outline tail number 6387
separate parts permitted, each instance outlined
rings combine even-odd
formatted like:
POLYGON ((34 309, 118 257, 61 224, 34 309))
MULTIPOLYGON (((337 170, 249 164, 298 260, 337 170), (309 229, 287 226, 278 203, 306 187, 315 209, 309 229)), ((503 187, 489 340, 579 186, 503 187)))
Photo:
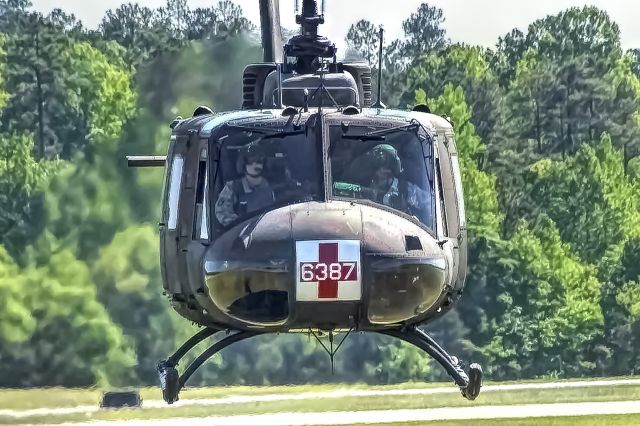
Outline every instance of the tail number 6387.
POLYGON ((305 282, 315 282, 328 280, 335 281, 357 281, 357 262, 337 262, 333 263, 309 262, 300 264, 300 281, 305 282))

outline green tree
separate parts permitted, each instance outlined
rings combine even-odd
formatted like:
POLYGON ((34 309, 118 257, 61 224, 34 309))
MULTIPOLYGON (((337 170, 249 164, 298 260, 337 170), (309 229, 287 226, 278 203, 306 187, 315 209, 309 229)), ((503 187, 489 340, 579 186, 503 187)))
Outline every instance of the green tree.
POLYGON ((53 25, 45 20, 39 13, 15 14, 16 21, 12 24, 15 30, 6 40, 5 88, 10 95, 2 114, 2 129, 6 132, 33 132, 35 136, 37 158, 44 158, 47 149, 52 154, 61 151, 62 144, 69 140, 77 139, 79 129, 75 125, 77 121, 65 103, 65 98, 68 91, 67 80, 64 75, 64 55, 68 42, 66 36, 53 25))
POLYGON ((621 55, 620 40, 620 32, 616 23, 612 21, 606 12, 592 6, 585 6, 581 8, 576 7, 570 8, 555 15, 549 15, 530 23, 526 35, 516 28, 499 39, 491 63, 502 87, 507 87, 509 83, 516 75, 517 64, 524 56, 528 50, 533 50, 546 60, 560 64, 566 59, 579 57, 585 55, 591 58, 592 66, 596 64, 598 73, 605 73, 611 62, 621 55))
POLYGON ((520 29, 514 29, 499 39, 496 48, 496 52, 492 52, 491 59, 492 68, 495 72, 499 82, 502 87, 507 87, 510 82, 515 76, 517 62, 521 59, 528 48, 525 35, 520 29))
POLYGON ((446 36, 446 32, 442 26, 445 20, 443 12, 441 9, 434 6, 430 6, 426 3, 422 3, 416 12, 412 13, 410 17, 403 21, 402 27, 406 38, 402 45, 402 55, 412 61, 418 58, 423 54, 444 49, 450 43, 446 36))
MULTIPOLYGON (((242 34, 236 37, 220 38, 193 43, 179 52, 175 52, 160 56, 149 64, 153 72, 146 73, 143 78, 138 79, 137 91, 140 95, 140 104, 144 107, 165 126, 179 113, 177 106, 182 100, 187 98, 213 107, 218 111, 237 109, 241 103, 242 83, 242 71, 248 62, 260 61, 261 53, 260 46, 248 37, 242 34), (164 90, 156 90, 160 86, 164 90)), ((193 113, 193 108, 188 113, 193 113)))
POLYGON ((471 241, 477 237, 497 237, 502 218, 499 208, 495 186, 496 178, 478 169, 477 164, 479 158, 481 158, 486 148, 476 133, 475 127, 471 120, 471 112, 466 103, 463 88, 448 84, 438 98, 427 101, 425 92, 419 89, 416 98, 416 103, 428 103, 432 109, 449 117, 454 126, 456 134, 456 145, 459 153, 463 187, 464 187, 465 204, 468 208, 466 214, 471 241))
POLYGON ((130 74, 120 68, 109 63, 104 55, 85 43, 76 43, 72 48, 67 59, 69 64, 75 64, 75 81, 81 95, 70 95, 66 101, 81 115, 86 131, 84 139, 86 145, 83 154, 77 157, 73 164, 66 164, 52 180, 46 192, 47 229, 53 236, 62 241, 64 246, 73 249, 82 260, 96 255, 100 246, 109 243, 117 230, 125 228, 132 221, 129 207, 126 180, 132 174, 121 159, 122 152, 118 143, 124 124, 134 117, 136 99, 131 88, 130 74))
POLYGON ((610 252, 600 268, 605 285, 602 301, 606 327, 605 332, 600 342, 601 347, 605 349, 600 363, 609 375, 637 374, 640 357, 640 293, 640 273, 639 269, 640 261, 640 237, 634 236, 610 252))
POLYGON ((171 41, 170 30, 160 22, 156 12, 150 8, 131 3, 126 3, 113 10, 108 10, 102 20, 99 29, 102 38, 108 40, 115 40, 127 50, 126 61, 130 68, 136 68, 151 58, 155 57, 164 51, 176 49, 180 44, 175 41, 171 41))
POLYGON ((213 38, 218 34, 219 28, 219 23, 216 11, 212 8, 197 8, 190 12, 189 23, 187 30, 187 38, 190 40, 205 40, 213 38))
POLYGON ((585 262, 598 263, 605 255, 622 241, 640 232, 640 199, 637 186, 625 176, 624 171, 622 153, 614 148, 610 138, 604 134, 600 142, 595 148, 584 144, 575 156, 564 161, 542 160, 531 167, 529 179, 531 183, 528 192, 531 198, 530 205, 539 207, 529 213, 530 220, 535 220, 536 212, 546 213, 557 224, 564 241, 568 242, 585 262))
POLYGON ((634 60, 632 56, 627 55, 617 60, 603 79, 609 89, 609 95, 606 100, 605 108, 607 112, 603 118, 603 126, 611 135, 616 147, 623 151, 625 172, 627 171, 629 163, 633 158, 640 155, 640 77, 634 73, 633 68, 634 60))
POLYGON ((0 32, 6 34, 14 33, 16 31, 16 27, 20 20, 28 13, 28 9, 32 6, 32 2, 29 0, 0 0, 0 32))
POLYGON ((42 227, 42 217, 44 213, 41 191, 45 184, 57 167, 57 163, 36 162, 32 155, 33 143, 30 137, 14 135, 1 135, 0 140, 0 234, 2 238, 1 242, 7 250, 17 256, 25 246, 36 238, 42 227))
POLYGON ((631 58, 631 68, 632 70, 639 79, 640 77, 640 48, 635 48, 637 49, 631 49, 627 51, 627 55, 631 58))
MULTIPOLYGON (((499 104, 501 97, 501 91, 486 59, 486 54, 481 48, 461 45, 452 45, 442 51, 431 53, 420 58, 405 74, 406 86, 402 99, 403 106, 409 107, 413 106, 417 90, 424 90, 428 96, 436 96, 443 92, 446 85, 451 84, 462 88, 468 101, 468 105, 472 113, 470 120, 475 125, 475 130, 482 140, 491 142, 493 138, 492 134, 497 120, 497 115, 500 109, 499 104)), ((433 112, 437 114, 444 113, 430 106, 433 112)))
POLYGON ((540 222, 536 230, 529 230, 524 224, 520 225, 510 241, 493 245, 492 250, 484 253, 494 266, 488 269, 486 280, 491 287, 491 297, 473 300, 484 308, 485 317, 481 319, 477 332, 473 333, 474 343, 485 357, 492 377, 501 379, 531 377, 553 373, 561 375, 580 375, 595 369, 595 364, 589 357, 587 350, 592 339, 602 333, 603 318, 600 306, 600 283, 597 278, 595 268, 583 265, 567 245, 563 243, 553 221, 540 222))
MULTIPOLYGON (((67 101, 75 110, 79 112, 84 121, 84 126, 87 130, 86 141, 90 146, 105 145, 117 147, 116 141, 120 137, 123 127, 134 115, 136 97, 132 90, 130 73, 116 65, 109 63, 106 56, 86 43, 77 43, 70 49, 66 65, 74 69, 73 91, 67 96, 67 101)), ((105 148, 100 154, 114 153, 114 149, 105 148)))
POLYGON ((346 39, 348 45, 356 51, 358 55, 368 63, 372 67, 377 64, 379 38, 378 29, 369 21, 365 20, 361 20, 356 23, 351 25, 347 34, 346 39))
POLYGON ((502 208, 506 215, 503 231, 508 235, 513 231, 519 218, 530 208, 523 197, 527 183, 523 173, 529 166, 544 158, 564 158, 577 152, 583 144, 596 145, 604 131, 614 134, 616 143, 626 144, 628 149, 627 164, 637 149, 634 142, 639 128, 637 124, 638 97, 635 89, 637 80, 630 71, 626 59, 621 59, 605 74, 599 74, 598 68, 589 56, 585 55, 556 61, 543 57, 536 51, 529 50, 518 63, 515 76, 504 99, 504 105, 499 114, 493 143, 489 145, 489 165, 498 174, 502 208))
POLYGON ((575 156, 562 162, 542 160, 530 168, 530 204, 540 207, 530 215, 534 218, 542 212, 550 216, 557 224, 563 239, 574 248, 583 261, 596 265, 602 285, 600 304, 605 320, 605 331, 597 341, 599 352, 592 357, 597 357, 602 373, 606 367, 610 374, 623 374, 637 359, 637 353, 640 342, 636 337, 639 326, 635 309, 637 284, 637 242, 640 232, 640 191, 638 184, 625 175, 623 153, 615 148, 607 135, 603 135, 600 144, 594 147, 583 146, 575 156))
POLYGON ((20 281, 17 279, 20 273, 19 268, 11 257, 4 248, 0 245, 0 341, 9 344, 24 342, 31 336, 36 327, 36 322, 31 313, 26 305, 27 294, 20 285, 20 281))
POLYGON ((87 30, 83 27, 82 22, 78 20, 74 14, 67 14, 61 9, 55 7, 47 16, 47 21, 51 22, 55 28, 62 29, 65 34, 79 40, 83 40, 86 36, 87 30))
POLYGON ((68 251, 61 251, 50 258, 49 264, 39 268, 31 267, 12 279, 20 289, 29 288, 22 301, 24 308, 29 310, 31 319, 36 325, 29 324, 31 333, 27 341, 0 344, 0 355, 3 361, 0 367, 0 385, 10 387, 53 386, 90 386, 98 382, 105 384, 123 385, 129 381, 130 368, 135 362, 135 355, 126 348, 124 338, 119 328, 115 326, 101 304, 97 301, 95 289, 88 268, 68 251))
POLYGON ((98 298, 108 311, 110 316, 132 340, 132 347, 138 356, 138 364, 135 370, 139 379, 144 383, 153 383, 157 380, 156 363, 167 356, 182 342, 177 341, 182 337, 181 328, 191 327, 171 309, 169 302, 163 295, 158 260, 158 235, 150 226, 134 225, 116 234, 110 244, 100 249, 100 255, 92 269, 94 280, 98 289, 98 298))
POLYGON ((170 33, 173 38, 184 40, 186 37, 189 20, 190 11, 186 0, 167 0, 165 7, 159 9, 159 12, 166 22, 166 24, 170 30, 170 33))
POLYGON ((255 30, 255 26, 250 21, 244 17, 243 11, 241 7, 235 4, 230 0, 220 0, 215 9, 217 15, 220 23, 220 28, 224 35, 231 36, 236 36, 242 33, 255 30))
POLYGON ((615 58, 621 56, 620 39, 620 31, 618 25, 612 21, 606 12, 593 6, 585 6, 581 8, 573 7, 554 15, 550 15, 536 21, 529 26, 526 40, 528 48, 538 49, 542 56, 558 60, 562 60, 568 57, 576 57, 584 54, 591 55, 595 58, 615 58))
POLYGON ((503 130, 504 137, 513 141, 532 140, 535 144, 536 154, 544 156, 559 153, 564 157, 568 154, 574 153, 582 143, 593 143, 605 129, 604 114, 608 91, 604 80, 597 75, 597 69, 588 56, 568 58, 560 63, 546 59, 533 51, 529 51, 519 63, 515 78, 507 95, 503 130))

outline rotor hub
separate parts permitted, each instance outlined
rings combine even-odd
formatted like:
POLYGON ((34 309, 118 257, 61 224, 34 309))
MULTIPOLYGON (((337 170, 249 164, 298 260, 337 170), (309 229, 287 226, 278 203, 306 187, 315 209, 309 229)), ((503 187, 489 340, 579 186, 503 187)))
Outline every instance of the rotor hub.
POLYGON ((301 34, 293 37, 289 41, 285 46, 284 52, 287 57, 297 58, 295 69, 299 74, 309 74, 314 73, 321 67, 321 58, 335 58, 336 52, 336 47, 328 38, 318 35, 318 29, 319 25, 324 23, 324 15, 318 13, 318 9, 317 0, 304 0, 301 14, 296 16, 296 21, 301 27, 301 34))

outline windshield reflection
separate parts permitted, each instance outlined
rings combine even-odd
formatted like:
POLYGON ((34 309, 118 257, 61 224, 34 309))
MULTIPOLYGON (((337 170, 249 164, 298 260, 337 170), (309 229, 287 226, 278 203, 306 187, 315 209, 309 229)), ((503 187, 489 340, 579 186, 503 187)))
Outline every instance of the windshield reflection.
POLYGON ((322 180, 322 169, 311 129, 282 133, 278 127, 268 128, 230 127, 217 138, 221 144, 220 163, 216 180, 217 196, 214 209, 214 215, 218 226, 226 227, 259 211, 297 202, 318 199, 322 180))
POLYGON ((331 149, 330 153, 333 195, 342 198, 366 200, 398 210, 418 219, 433 230, 434 212, 433 169, 431 157, 431 144, 428 138, 415 130, 400 129, 381 136, 375 133, 385 129, 380 127, 350 126, 347 131, 341 126, 330 126, 331 149), (423 142, 428 146, 424 150, 423 142))

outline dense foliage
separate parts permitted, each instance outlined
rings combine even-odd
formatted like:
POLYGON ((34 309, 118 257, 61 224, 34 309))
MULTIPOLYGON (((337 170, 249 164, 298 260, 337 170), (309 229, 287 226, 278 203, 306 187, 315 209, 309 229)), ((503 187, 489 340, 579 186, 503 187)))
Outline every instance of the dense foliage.
MULTIPOLYGON (((162 153, 168 143, 170 119, 205 103, 219 110, 234 109, 240 104, 241 70, 247 62, 260 60, 259 35, 237 5, 225 0, 210 8, 189 9, 185 0, 170 0, 157 10, 129 3, 107 12, 97 30, 88 30, 73 16, 56 9, 46 17, 32 10, 28 0, 0 0, 0 386, 64 386, 156 384, 155 366, 196 329, 173 312, 161 292, 156 229, 163 173, 156 171, 133 172, 121 161, 126 153, 162 153)), ((497 40, 495 50, 452 43, 446 36, 443 11, 424 3, 403 24, 404 38, 387 42, 384 69, 384 103, 401 109, 422 102, 454 123, 462 168, 470 239, 468 287, 458 307, 427 328, 454 354, 483 363, 492 379, 507 379, 558 376, 567 377, 639 373, 640 354, 640 49, 622 51, 619 29, 606 13, 593 7, 573 8, 533 22, 525 32, 515 29, 497 40)), ((384 336, 351 335, 336 359, 336 375, 332 377, 329 358, 314 339, 301 336, 264 337, 229 348, 194 376, 193 384, 266 384, 339 381, 376 383, 442 379, 446 374, 418 350, 384 336)), ((350 27, 348 57, 360 57, 377 67, 377 25, 361 20, 350 27)))

